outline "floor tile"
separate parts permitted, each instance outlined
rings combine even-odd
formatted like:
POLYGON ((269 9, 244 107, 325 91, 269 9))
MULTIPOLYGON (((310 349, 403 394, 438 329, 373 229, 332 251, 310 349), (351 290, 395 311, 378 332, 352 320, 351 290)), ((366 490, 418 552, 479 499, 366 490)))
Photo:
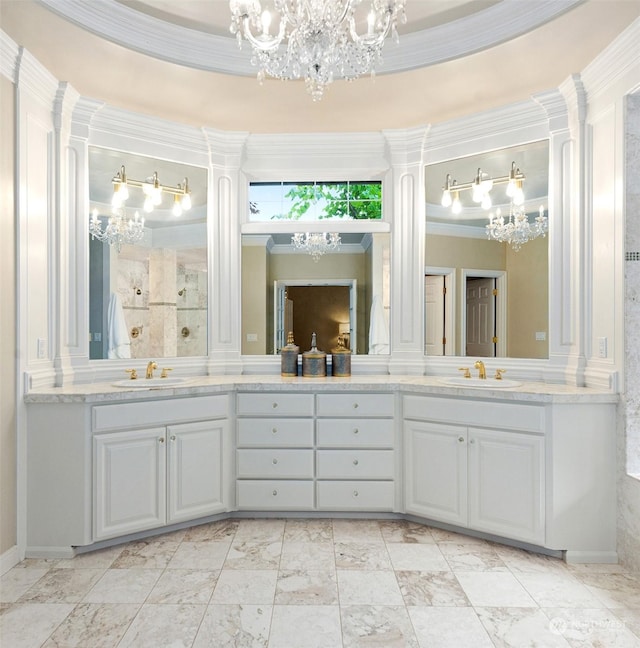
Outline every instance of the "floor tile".
POLYGON ((380 543, 384 542, 378 521, 374 520, 333 519, 333 536, 334 542, 353 542, 380 543))
POLYGON ((333 526, 332 521, 323 519, 318 520, 294 519, 290 519, 285 522, 284 537, 285 543, 290 542, 316 542, 329 543, 333 542, 333 526))
POLYGON ((617 618, 619 618, 635 635, 640 641, 640 608, 615 608, 613 611, 617 618))
POLYGON ((342 641, 339 606, 316 606, 274 605, 269 642, 269 648, 322 648, 338 648, 342 646, 342 641))
POLYGON ((0 635, 2 646, 9 648, 39 648, 72 611, 74 604, 46 603, 41 604, 33 603, 18 603, 3 612, 0 618, 0 635))
POLYGON ((55 631, 49 640, 43 644, 43 648, 111 648, 116 646, 125 633, 140 608, 139 604, 100 604, 82 603, 77 605, 69 615, 55 631))
POLYGON ((555 572, 566 573, 567 569, 567 565, 561 559, 548 556, 507 546, 495 544, 493 546, 498 555, 511 571, 515 573, 520 572, 555 572))
POLYGON ((519 582, 513 574, 500 572, 456 572, 456 576, 471 603, 475 607, 537 607, 535 602, 519 582))
POLYGON ((213 604, 208 606, 199 628, 193 648, 267 648, 272 614, 272 606, 226 604, 213 604))
POLYGON ((529 609, 518 607, 476 608, 476 612, 497 648, 522 648, 522 646, 530 646, 534 648, 569 648, 569 644, 556 629, 547 616, 538 608, 529 609))
POLYGON ((473 609, 469 607, 409 607, 408 611, 417 637, 420 648, 493 648, 494 645, 473 609))
POLYGON ((403 601, 394 571, 370 571, 348 570, 337 570, 340 605, 402 605, 403 601))
POLYGON ((335 542, 335 564, 337 569, 387 570, 391 570, 392 568, 387 547, 382 543, 340 542, 335 542))
POLYGON ((395 570, 412 571, 450 571, 450 567, 439 548, 436 544, 411 544, 389 543, 387 547, 391 560, 392 565, 395 570))
POLYGON ((214 570, 220 570, 223 566, 229 551, 230 543, 222 542, 189 542, 185 541, 180 544, 171 558, 167 565, 167 569, 199 569, 207 571, 214 570))
POLYGON ((540 607, 587 608, 602 608, 604 604, 581 583, 570 574, 536 573, 522 573, 514 574, 518 580, 540 607))
POLYGON ((336 562, 333 542, 325 542, 289 541, 285 540, 282 546, 282 552, 280 562, 280 569, 292 570, 305 569, 314 571, 321 570, 331 571, 335 572, 336 562))
POLYGON ((579 579, 588 589, 595 596, 609 608, 640 608, 640 577, 635 577, 625 573, 606 573, 598 574, 580 575, 579 579))
POLYGON ((85 596, 101 578, 106 571, 102 569, 56 569, 50 570, 41 578, 20 598, 19 602, 46 603, 79 603, 85 596))
POLYGON ((160 577, 154 586, 146 600, 149 603, 182 605, 180 604, 205 605, 209 603, 216 584, 219 572, 215 571, 167 569, 160 577))
POLYGON ((382 536, 385 542, 413 543, 432 544, 435 542, 429 526, 403 520, 393 521, 380 521, 379 526, 382 536))
POLYGON ((161 536, 150 540, 132 542, 125 546, 120 554, 115 560, 111 566, 115 568, 137 568, 160 569, 165 568, 173 556, 181 542, 176 539, 161 536))
POLYGON ((462 543, 450 542, 438 544, 438 547, 444 556, 451 569, 454 571, 509 571, 509 569, 496 552, 494 548, 488 545, 471 545, 462 543))
POLYGON ((256 542, 243 540, 239 541, 234 541, 228 551, 224 564, 224 569, 278 569, 280 565, 280 561, 282 550, 282 541, 260 541, 256 542))
POLYGON ((56 568, 73 568, 77 569, 82 568, 100 568, 105 569, 109 568, 124 550, 124 545, 119 545, 98 550, 82 553, 77 555, 73 558, 69 559, 61 559, 56 562, 56 568))
POLYGON ((226 542, 230 543, 236 533, 239 522, 235 520, 223 520, 195 526, 185 530, 184 542, 226 542))
POLYGON ((238 604, 273 605, 278 574, 277 570, 223 570, 220 574, 210 603, 223 604, 238 604))
POLYGON ((0 577, 0 602, 15 602, 22 596, 36 583, 49 572, 49 568, 34 568, 26 569, 18 567, 14 567, 0 577))
POLYGON ((159 569, 145 569, 134 568, 130 569, 109 569, 84 598, 84 602, 93 603, 143 603, 155 585, 163 571, 159 569))
POLYGON ((438 607, 453 606, 470 606, 469 601, 454 573, 443 572, 397 571, 396 575, 404 601, 407 606, 434 606, 438 607))
POLYGON ((408 613, 404 606, 342 606, 341 613, 343 644, 344 648, 368 648, 374 646, 380 646, 386 648, 418 648, 419 645, 408 613))
POLYGON ((164 605, 144 604, 138 613, 119 644, 117 648, 144 648, 148 647, 159 648, 191 648, 206 609, 204 605, 164 605))
POLYGON ((277 580, 275 599, 275 604, 286 605, 338 605, 337 577, 333 572, 304 571, 280 571, 277 580))
POLYGON ((283 540, 285 525, 285 520, 281 519, 268 519, 264 520, 258 519, 242 519, 238 521, 238 526, 234 538, 235 541, 265 542, 279 542, 283 540))

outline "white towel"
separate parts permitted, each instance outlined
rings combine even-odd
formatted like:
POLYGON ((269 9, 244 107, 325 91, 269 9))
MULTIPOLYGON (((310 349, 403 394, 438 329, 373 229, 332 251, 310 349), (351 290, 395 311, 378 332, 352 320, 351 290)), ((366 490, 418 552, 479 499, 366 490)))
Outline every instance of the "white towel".
POLYGON ((369 354, 389 354, 390 350, 388 329, 385 317, 384 308, 380 296, 375 296, 372 301, 369 332, 369 354))
POLYGON ((107 316, 108 359, 127 358, 131 358, 130 340, 121 301, 117 294, 112 293, 110 297, 107 316))

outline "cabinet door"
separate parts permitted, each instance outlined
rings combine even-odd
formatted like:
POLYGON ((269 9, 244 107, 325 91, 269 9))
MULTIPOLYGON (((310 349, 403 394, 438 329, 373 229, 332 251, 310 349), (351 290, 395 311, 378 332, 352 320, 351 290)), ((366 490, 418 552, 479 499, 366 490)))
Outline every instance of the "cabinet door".
POLYGON ((204 422, 171 426, 167 427, 168 445, 168 522, 173 522, 201 517, 226 510, 223 501, 223 485, 222 452, 227 425, 227 421, 206 421, 204 422))
POLYGON ((164 525, 166 521, 166 441, 165 428, 150 428, 142 430, 100 434, 94 436, 93 444, 94 460, 94 529, 95 541, 164 525))
POLYGON ((544 543, 543 489, 544 485, 543 437, 507 431, 491 431, 469 428, 469 526, 476 529, 540 544, 544 543))
POLYGON ((405 425, 405 476, 405 507, 407 512, 414 513, 436 520, 461 525, 467 525, 467 431, 465 427, 423 422, 407 421, 405 425))

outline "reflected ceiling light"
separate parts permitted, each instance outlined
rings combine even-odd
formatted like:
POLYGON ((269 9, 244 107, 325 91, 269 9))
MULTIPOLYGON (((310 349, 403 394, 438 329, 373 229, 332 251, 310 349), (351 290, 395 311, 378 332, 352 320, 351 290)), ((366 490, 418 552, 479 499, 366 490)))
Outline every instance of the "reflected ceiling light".
POLYGON ((296 249, 306 252, 312 256, 314 262, 318 262, 319 258, 326 253, 337 249, 340 245, 341 239, 339 233, 295 233, 292 237, 292 243, 296 249))
POLYGON ((115 245, 118 252, 121 251, 122 244, 132 244, 137 242, 143 238, 144 234, 144 217, 141 218, 137 210, 133 218, 127 218, 125 208, 121 206, 113 208, 113 212, 109 217, 105 217, 106 221, 104 229, 98 210, 94 208, 92 212, 92 216, 89 222, 89 232, 92 238, 100 240, 111 245, 115 245))
POLYGON ((543 206, 540 206, 538 215, 531 223, 523 205, 517 205, 512 200, 508 218, 502 217, 500 209, 496 209, 496 215, 490 214, 488 224, 486 228, 488 238, 507 243, 517 252, 524 243, 540 236, 544 237, 548 229, 548 220, 543 206))
POLYGON ((121 166, 120 170, 112 179, 114 190, 112 198, 112 208, 117 209, 122 208, 129 197, 128 186, 141 188, 144 195, 144 203, 143 208, 145 212, 150 213, 153 209, 161 204, 163 192, 174 196, 174 214, 179 215, 191 208, 191 197, 187 178, 184 179, 182 184, 178 183, 175 187, 162 185, 159 181, 157 172, 143 181, 129 178, 126 174, 125 166, 121 166), (175 202, 180 201, 181 213, 176 214, 175 202))
POLYGON ((381 54, 385 39, 391 33, 397 42, 397 24, 407 22, 404 10, 406 0, 370 0, 365 29, 358 33, 355 13, 362 0, 273 0, 276 33, 271 35, 272 13, 262 7, 260 0, 230 0, 231 20, 230 32, 235 34, 240 48, 244 37, 252 47, 251 64, 258 66, 258 80, 262 83, 266 75, 285 80, 304 78, 307 89, 315 102, 322 98, 325 87, 331 83, 335 75, 351 80, 369 72, 373 75, 375 66, 383 61, 381 54))

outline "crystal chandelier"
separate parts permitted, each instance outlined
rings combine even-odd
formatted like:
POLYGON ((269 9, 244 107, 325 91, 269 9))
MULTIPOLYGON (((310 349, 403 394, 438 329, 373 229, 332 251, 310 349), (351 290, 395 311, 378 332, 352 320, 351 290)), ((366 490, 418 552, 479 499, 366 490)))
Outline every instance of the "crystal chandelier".
POLYGON ((331 83, 335 75, 351 80, 369 72, 374 73, 374 67, 382 62, 381 54, 384 42, 390 32, 398 42, 396 27, 399 22, 406 22, 404 8, 406 0, 369 0, 370 9, 366 19, 367 28, 359 34, 356 27, 356 9, 362 0, 272 0, 279 24, 275 36, 270 33, 272 19, 271 12, 263 9, 259 0, 230 0, 231 20, 230 32, 235 34, 240 48, 244 37, 254 50, 250 61, 259 68, 258 79, 261 83, 266 75, 285 80, 304 78, 307 89, 315 102, 322 98, 325 87, 331 83))
POLYGON ((318 262, 319 258, 327 252, 335 250, 339 247, 341 239, 339 233, 295 233, 292 237, 292 243, 295 248, 306 252, 312 256, 314 262, 318 262))
POLYGON ((500 209, 496 209, 496 215, 490 214, 488 223, 486 227, 488 238, 507 243, 517 252, 524 243, 540 236, 544 237, 548 229, 548 220, 545 215, 543 206, 540 206, 538 215, 533 222, 529 221, 528 216, 523 205, 517 206, 512 202, 510 206, 510 212, 508 218, 502 217, 500 209))
POLYGON ((112 215, 109 216, 104 229, 97 209, 94 209, 89 224, 89 232, 92 238, 100 240, 116 247, 117 251, 121 251, 122 244, 130 244, 135 243, 143 238, 144 234, 144 218, 141 218, 137 210, 133 218, 127 218, 124 207, 114 207, 112 215))

